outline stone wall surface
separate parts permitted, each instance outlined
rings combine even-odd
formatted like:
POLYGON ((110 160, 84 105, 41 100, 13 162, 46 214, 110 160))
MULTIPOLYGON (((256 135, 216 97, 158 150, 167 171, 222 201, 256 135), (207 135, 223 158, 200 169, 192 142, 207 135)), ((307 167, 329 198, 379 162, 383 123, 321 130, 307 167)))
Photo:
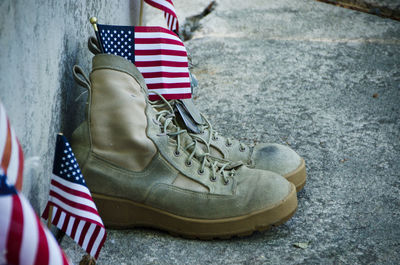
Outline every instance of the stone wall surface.
POLYGON ((96 15, 101 23, 130 24, 136 24, 138 20, 138 1, 120 0, 113 1, 99 0, 84 1, 76 0, 64 1, 42 0, 1 0, 0 8, 0 99, 3 103, 23 148, 25 156, 25 165, 23 192, 29 199, 37 212, 42 211, 47 200, 50 175, 52 166, 56 132, 63 132, 67 137, 83 118, 83 108, 86 94, 77 99, 84 89, 77 86, 73 81, 71 68, 75 63, 80 65, 89 72, 91 57, 87 48, 87 38, 94 34, 93 29, 88 20, 90 16, 96 15))

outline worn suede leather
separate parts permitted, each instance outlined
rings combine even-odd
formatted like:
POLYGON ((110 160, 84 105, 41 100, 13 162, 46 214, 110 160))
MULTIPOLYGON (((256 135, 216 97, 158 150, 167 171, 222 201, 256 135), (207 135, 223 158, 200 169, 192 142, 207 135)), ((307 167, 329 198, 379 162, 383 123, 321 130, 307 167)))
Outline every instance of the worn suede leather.
MULTIPOLYGON (((226 184, 220 175, 213 181, 210 177, 212 171, 206 166, 203 173, 198 172, 202 162, 195 158, 202 155, 202 150, 196 150, 196 155, 191 161, 191 166, 186 163, 191 150, 185 151, 183 147, 191 141, 191 137, 186 133, 180 134, 182 145, 179 155, 174 155, 177 142, 161 131, 160 124, 155 121, 157 111, 151 105, 145 96, 147 90, 143 79, 133 64, 121 57, 105 54, 95 55, 93 62, 93 70, 90 77, 92 85, 88 101, 88 118, 74 131, 71 144, 91 192, 141 203, 184 217, 204 219, 214 219, 240 216, 276 205, 288 195, 292 185, 282 177, 272 172, 247 168, 243 166, 235 168, 234 176, 230 177, 226 184), (97 99, 108 100, 118 99, 124 101, 120 103, 97 102, 97 99), (189 182, 181 182, 175 186, 177 178, 187 178, 189 182), (138 143, 137 133, 144 143, 138 143), (121 84, 121 79, 131 84, 121 84), (134 95, 131 100, 128 91, 134 95), (118 138, 121 132, 125 137, 118 138), (101 152, 105 148, 110 152, 101 152), (205 188, 199 192, 199 187, 205 188), (122 87, 122 91, 115 88, 122 87)), ((170 124, 170 130, 176 130, 175 125, 170 124)))

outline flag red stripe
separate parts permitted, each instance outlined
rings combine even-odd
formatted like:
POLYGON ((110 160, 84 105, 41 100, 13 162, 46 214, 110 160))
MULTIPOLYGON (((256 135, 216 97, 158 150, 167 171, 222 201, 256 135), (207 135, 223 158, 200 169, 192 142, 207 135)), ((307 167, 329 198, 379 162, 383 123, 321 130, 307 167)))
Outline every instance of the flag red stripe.
POLYGON ((74 239, 76 234, 79 223, 79 220, 77 219, 75 219, 74 222, 71 233, 70 237, 73 239, 74 239))
MULTIPOLYGON (((186 68, 188 67, 188 63, 187 62, 183 62, 165 61, 147 61, 145 62, 135 62, 135 65, 138 67, 157 67, 161 66, 178 67, 186 68)), ((186 69, 181 69, 184 70, 186 69)))
POLYGON ((148 89, 154 89, 171 88, 183 88, 189 86, 190 88, 190 83, 156 83, 154 84, 147 84, 148 89))
POLYGON ((161 44, 159 43, 171 44, 180 46, 184 46, 182 42, 178 40, 163 38, 143 38, 135 37, 135 44, 161 44))
POLYGON ((96 226, 95 230, 94 230, 90 239, 88 245, 86 249, 87 252, 90 253, 92 251, 93 245, 99 233, 101 228, 100 226, 96 226))
POLYGON ((174 16, 175 16, 175 12, 172 10, 162 5, 152 1, 147 1, 145 2, 153 6, 154 7, 164 11, 165 12, 170 14, 174 16))
POLYGON ((66 231, 70 220, 70 215, 68 214, 67 213, 65 218, 61 229, 62 231, 66 231))
MULTIPOLYGON (((191 98, 191 93, 183 93, 179 94, 163 94, 163 96, 166 100, 170 100, 179 98, 180 99, 187 98, 191 98)), ((162 99, 157 95, 150 94, 149 96, 149 100, 153 101, 162 99)), ((150 90, 149 92, 151 92, 150 90)))
POLYGON ((21 249, 23 235, 24 219, 21 202, 18 195, 12 195, 12 207, 11 220, 12 220, 10 224, 9 233, 7 237, 7 248, 8 252, 6 254, 6 260, 11 264, 19 264, 20 249, 21 249))
POLYGON ((40 223, 39 217, 38 219, 36 215, 36 219, 38 234, 38 249, 36 253, 35 263, 33 264, 37 265, 48 264, 49 262, 49 248, 47 238, 43 228, 40 223))
POLYGON ((41 217, 46 220, 49 218, 49 208, 50 204, 48 203, 46 206, 44 211, 43 212, 41 217))
POLYGON ((80 237, 78 243, 81 247, 86 236, 86 234, 91 224, 89 222, 85 222, 85 224, 81 232, 80 237))
MULTIPOLYGON (((50 201, 49 200, 48 205, 52 205, 58 208, 58 211, 61 211, 65 213, 66 215, 70 215, 70 216, 75 218, 75 223, 80 223, 79 222, 79 220, 85 221, 87 222, 94 223, 99 226, 103 227, 105 226, 101 223, 95 220, 78 215, 75 214, 67 211, 62 208, 62 206, 56 204, 56 203, 50 201), (61 209, 63 210, 60 210, 61 209)), ((42 217, 44 218, 45 213, 44 212, 42 217)), ((56 225, 58 224, 54 222, 53 222, 52 223, 56 225)), ((54 215, 54 210, 53 213, 54 215)), ((73 238, 72 235, 71 237, 73 238)), ((79 224, 75 224, 77 225, 79 224)), ((74 227, 73 228, 74 230, 74 227)))
POLYGON ((142 26, 135 26, 134 29, 135 32, 145 33, 148 32, 154 32, 158 33, 161 32, 165 33, 172 34, 175 36, 177 35, 173 33, 173 32, 165 28, 156 26, 152 27, 142 26))
POLYGON ((58 210, 54 209, 53 207, 53 213, 54 211, 55 210, 56 210, 55 216, 52 222, 52 224, 57 225, 59 221, 61 214, 61 210, 57 209, 58 210))
POLYGON ((97 258, 99 255, 101 249, 106 239, 106 236, 103 236, 103 238, 99 245, 96 253, 94 257, 97 259, 97 258))
MULTIPOLYGON (((70 200, 55 192, 51 190, 50 191, 50 196, 54 197, 58 199, 68 205, 75 208, 85 211, 90 212, 97 215, 98 214, 96 209, 94 209, 91 207, 84 204, 78 203, 70 200)), ((67 212, 69 211, 63 210, 67 212)), ((81 218, 80 216, 79 218, 81 218)))
POLYGON ((93 201, 90 195, 84 192, 79 191, 71 188, 67 187, 53 179, 51 181, 51 185, 52 185, 59 188, 67 193, 80 197, 93 201))
POLYGON ((189 73, 181 72, 177 73, 171 72, 152 72, 148 73, 142 73, 143 77, 146 78, 158 78, 162 77, 173 78, 180 78, 185 77, 189 78, 189 73))
POLYGON ((173 50, 163 49, 156 49, 152 50, 134 50, 135 56, 154 55, 167 55, 180 56, 187 57, 187 53, 184 51, 173 50))
POLYGON ((4 149, 3 155, 1 163, 1 167, 3 168, 5 176, 6 174, 7 176, 7 171, 11 156, 12 149, 11 128, 9 120, 7 118, 7 134, 6 143, 4 149))

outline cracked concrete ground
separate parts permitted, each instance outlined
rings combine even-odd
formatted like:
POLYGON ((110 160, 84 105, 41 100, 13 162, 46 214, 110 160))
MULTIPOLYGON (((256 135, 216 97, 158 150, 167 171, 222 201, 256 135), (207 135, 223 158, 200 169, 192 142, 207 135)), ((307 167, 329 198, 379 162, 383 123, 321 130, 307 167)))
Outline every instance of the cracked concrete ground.
MULTIPOLYGON (((138 229, 127 231, 108 230, 108 237, 97 264, 400 264, 400 22, 308 0, 292 1, 255 0, 251 1, 220 0, 217 9, 204 19, 202 28, 186 45, 193 59, 193 71, 199 81, 199 87, 195 92, 195 103, 209 118, 220 133, 237 138, 247 143, 260 142, 274 142, 289 145, 305 158, 308 172, 308 181, 303 191, 298 194, 299 204, 297 213, 285 224, 262 233, 256 233, 249 237, 210 241, 188 240, 171 236, 163 232, 147 229, 138 229), (293 247, 298 242, 310 244, 305 249, 293 247)), ((198 12, 205 5, 204 1, 181 0, 174 3, 181 18, 198 12)), ((64 238, 62 246, 77 264, 84 253, 68 238, 64 238)), ((147 18, 150 24, 159 20, 150 16, 158 11, 149 11, 147 18)))

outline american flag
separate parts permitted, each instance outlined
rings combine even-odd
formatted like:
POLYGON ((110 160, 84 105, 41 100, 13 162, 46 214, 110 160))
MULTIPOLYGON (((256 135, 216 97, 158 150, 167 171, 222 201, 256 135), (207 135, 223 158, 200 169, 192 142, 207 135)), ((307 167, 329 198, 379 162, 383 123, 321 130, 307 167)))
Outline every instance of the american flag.
POLYGON ((151 91, 156 91, 162 95, 167 99, 182 99, 191 97, 191 90, 187 54, 186 50, 181 40, 172 31, 159 27, 152 27, 138 26, 140 27, 103 25, 98 25, 100 41, 105 53, 113 54, 121 56, 133 62, 144 77, 149 93, 149 100, 156 100, 160 98, 151 91))
POLYGON ((0 160, 1 166, 5 173, 8 177, 8 181, 12 184, 19 190, 22 188, 23 174, 24 158, 22 149, 20 144, 12 127, 11 126, 8 118, 4 108, 0 101, 0 160))
POLYGON ((7 178, 2 170, 0 170, 0 260, 0 264, 63 264, 70 264, 66 256, 49 230, 43 226, 38 217, 25 197, 17 192, 13 186, 7 183, 7 178))
POLYGON ((172 31, 179 32, 179 25, 178 20, 172 0, 144 0, 145 2, 154 7, 164 11, 164 16, 166 20, 168 28, 172 31))
POLYGON ((89 190, 86 185, 77 162, 70 146, 64 135, 57 135, 56 149, 50 186, 50 195, 49 201, 42 215, 43 219, 48 219, 50 206, 53 207, 51 219, 51 223, 63 231, 75 241, 88 253, 92 256, 97 259, 106 238, 106 233, 105 228, 93 201, 89 190))

